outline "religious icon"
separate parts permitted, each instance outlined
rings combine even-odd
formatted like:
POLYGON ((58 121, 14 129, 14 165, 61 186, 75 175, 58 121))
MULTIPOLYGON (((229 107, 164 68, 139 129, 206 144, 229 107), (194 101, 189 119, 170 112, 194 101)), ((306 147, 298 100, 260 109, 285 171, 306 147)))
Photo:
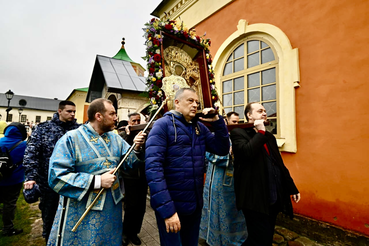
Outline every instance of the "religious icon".
POLYGON ((193 88, 199 96, 200 105, 197 110, 201 110, 205 107, 212 107, 209 82, 208 79, 208 72, 203 48, 201 47, 179 39, 167 33, 162 33, 164 36, 161 49, 162 55, 163 73, 164 75, 162 88, 167 99, 167 109, 170 110, 174 108, 174 97, 176 92, 181 88, 193 88))
MULTIPOLYGON (((169 110, 174 108, 173 100, 176 92, 179 88, 193 88, 199 96, 200 101, 200 105, 204 105, 203 103, 201 83, 200 77, 199 64, 195 61, 193 61, 189 55, 183 50, 178 47, 174 46, 170 46, 166 48, 165 47, 163 56, 164 60, 164 71, 166 76, 163 80, 163 90, 168 91, 168 86, 173 86, 170 89, 172 95, 165 95, 169 98, 167 102, 167 106, 169 110)), ((201 107, 198 109, 202 109, 201 107)))

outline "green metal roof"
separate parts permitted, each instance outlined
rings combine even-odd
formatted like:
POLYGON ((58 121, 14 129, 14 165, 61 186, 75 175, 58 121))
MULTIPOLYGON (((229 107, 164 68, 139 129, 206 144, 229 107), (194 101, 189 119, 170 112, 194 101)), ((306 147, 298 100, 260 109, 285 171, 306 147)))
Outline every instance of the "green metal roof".
POLYGON ((80 91, 87 92, 89 88, 87 87, 83 88, 79 88, 73 90, 80 91))
POLYGON ((131 59, 128 55, 125 49, 124 45, 125 43, 124 39, 123 37, 122 46, 118 53, 113 57, 112 58, 125 61, 132 62, 134 61, 132 60, 131 59))

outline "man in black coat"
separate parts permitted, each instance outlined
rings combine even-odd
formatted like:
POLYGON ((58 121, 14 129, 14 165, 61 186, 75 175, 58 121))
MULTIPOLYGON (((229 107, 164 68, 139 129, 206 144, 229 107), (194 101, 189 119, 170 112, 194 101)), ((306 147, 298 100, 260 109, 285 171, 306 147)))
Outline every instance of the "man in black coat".
POLYGON ((296 203, 300 200, 300 194, 293 181, 288 170, 284 164, 278 149, 277 143, 275 137, 270 133, 265 130, 264 122, 268 119, 265 108, 259 103, 254 102, 247 104, 245 111, 246 120, 250 123, 254 123, 254 127, 245 129, 237 128, 232 130, 230 134, 235 161, 234 177, 235 181, 236 204, 238 209, 242 210, 245 216, 248 232, 248 237, 243 245, 249 245, 268 246, 272 245, 274 230, 277 214, 281 212, 293 217, 292 203, 290 198, 291 194, 293 199, 296 203))
MULTIPOLYGON (((138 235, 140 232, 146 208, 146 200, 148 185, 146 180, 145 171, 145 166, 143 165, 137 169, 127 172, 123 172, 123 176, 125 191, 124 207, 123 234, 123 246, 128 245, 130 241, 135 245, 140 245, 141 241, 138 235)), ((121 132, 120 135, 128 144, 132 145, 134 138, 138 132, 130 132, 129 126, 137 125, 141 123, 141 118, 139 113, 135 112, 128 115, 128 127, 124 128, 127 130, 121 132)))

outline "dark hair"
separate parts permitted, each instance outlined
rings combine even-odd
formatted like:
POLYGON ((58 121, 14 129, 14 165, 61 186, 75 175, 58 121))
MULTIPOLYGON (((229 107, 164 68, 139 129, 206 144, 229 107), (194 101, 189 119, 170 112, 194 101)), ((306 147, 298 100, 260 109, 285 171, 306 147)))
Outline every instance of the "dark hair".
POLYGON ((103 114, 107 111, 106 110, 104 102, 106 102, 112 104, 113 104, 112 101, 109 100, 104 98, 99 98, 94 100, 93 100, 89 106, 87 110, 87 113, 89 122, 94 122, 95 120, 95 114, 98 112, 102 114, 103 114))
POLYGON ((175 96, 174 100, 175 98, 175 100, 180 98, 185 91, 191 91, 195 93, 197 92, 192 88, 181 88, 176 92, 175 96))
POLYGON ((75 106, 76 106, 75 103, 72 102, 72 101, 64 100, 66 101, 61 101, 59 104, 58 110, 59 109, 63 110, 64 109, 66 105, 75 106))
POLYGON ((232 111, 226 114, 226 116, 228 120, 232 115, 238 116, 240 115, 236 112, 232 111))
POLYGON ((247 113, 250 113, 251 115, 252 111, 252 104, 258 103, 260 102, 251 102, 247 104, 245 108, 244 114, 246 118, 247 121, 249 121, 249 119, 247 115, 247 113))
POLYGON ((128 114, 128 118, 130 119, 130 117, 134 116, 138 116, 136 115, 140 116, 141 115, 137 112, 133 112, 133 113, 128 114))
POLYGON ((126 120, 122 120, 121 122, 120 120, 117 126, 118 130, 120 127, 127 126, 128 125, 128 121, 126 120))

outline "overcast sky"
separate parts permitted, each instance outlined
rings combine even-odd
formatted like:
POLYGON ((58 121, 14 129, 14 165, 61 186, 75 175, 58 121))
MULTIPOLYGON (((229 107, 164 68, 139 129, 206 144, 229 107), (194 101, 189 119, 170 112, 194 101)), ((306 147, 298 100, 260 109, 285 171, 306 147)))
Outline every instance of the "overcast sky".
POLYGON ((0 0, 0 92, 4 93, 10 89, 16 94, 39 97, 65 99, 76 88, 88 87, 97 54, 112 57, 120 50, 122 37, 125 37, 125 49, 132 60, 139 63, 146 69, 145 63, 141 58, 145 53, 143 26, 153 17, 149 14, 160 4, 161 0, 29 0, 0 0))

